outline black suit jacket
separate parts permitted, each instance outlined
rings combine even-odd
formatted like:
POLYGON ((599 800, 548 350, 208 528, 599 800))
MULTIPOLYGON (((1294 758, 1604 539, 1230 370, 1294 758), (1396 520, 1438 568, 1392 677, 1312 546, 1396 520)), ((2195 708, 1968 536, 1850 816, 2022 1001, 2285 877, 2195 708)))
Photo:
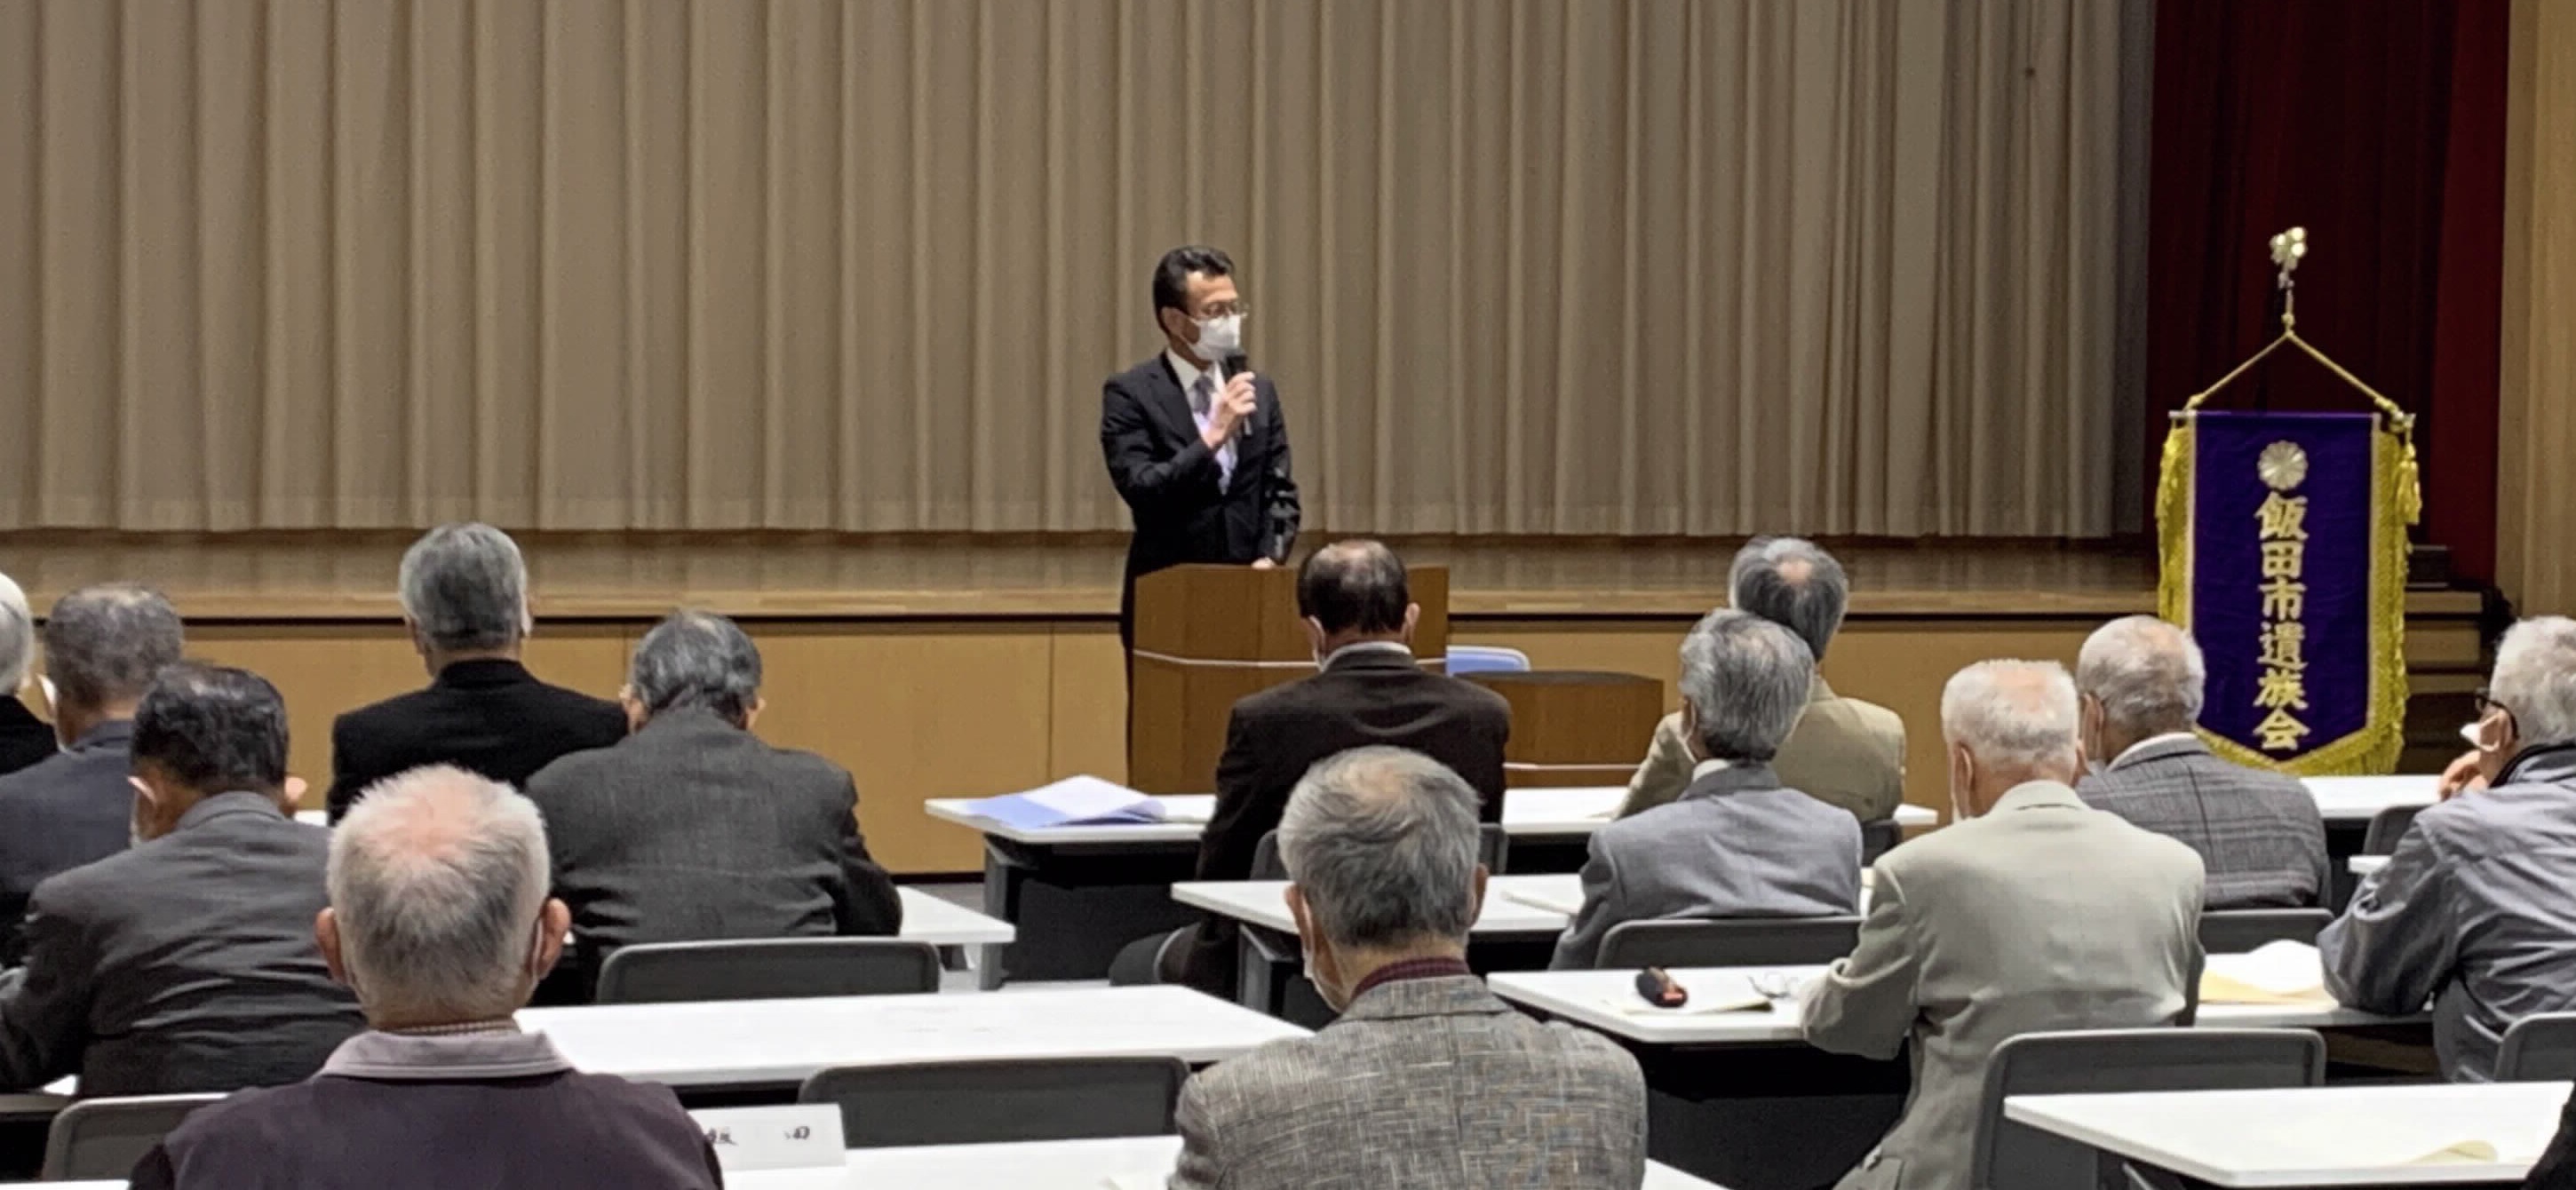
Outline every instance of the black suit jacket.
MULTIPOLYGON (((1352 748, 1382 744, 1419 751, 1454 770, 1480 794, 1482 821, 1500 822, 1504 788, 1504 751, 1510 729, 1509 705, 1501 696, 1474 684, 1424 670, 1410 653, 1388 648, 1361 648, 1338 653, 1313 677, 1254 694, 1235 704, 1216 778, 1218 803, 1201 841, 1196 880, 1248 880, 1260 838, 1278 827, 1294 786, 1316 762, 1352 748)), ((1235 933, 1231 920, 1208 914, 1175 954, 1180 981, 1230 999, 1236 970, 1235 933)))
POLYGON ((85 733, 71 751, 57 753, 37 765, 0 777, 0 959, 13 964, 22 958, 19 929, 31 893, 46 878, 127 850, 131 835, 133 792, 129 784, 132 721, 118 720, 99 724, 85 733))
POLYGON ((1191 563, 1246 564, 1262 558, 1286 561, 1302 523, 1299 494, 1292 475, 1287 430, 1274 385, 1255 373, 1256 410, 1243 424, 1234 441, 1237 459, 1230 484, 1222 482, 1219 460, 1202 439, 1182 387, 1165 353, 1160 353, 1107 381, 1104 386, 1100 436, 1106 464, 1115 488, 1131 510, 1134 529, 1122 584, 1121 617, 1122 640, 1132 640, 1133 587, 1137 577, 1172 566, 1191 563))
POLYGON ((14 695, 0 694, 0 774, 12 773, 35 764, 55 754, 59 748, 53 727, 39 718, 14 695))
POLYGON ((567 756, 532 777, 526 791, 545 817, 553 865, 554 893, 569 905, 585 988, 595 979, 597 962, 619 947, 641 943, 897 933, 901 924, 901 905, 890 876, 869 857, 855 819, 857 792, 848 771, 807 752, 779 749, 705 711, 661 713, 616 747, 567 756))
POLYGON ((566 754, 611 746, 627 735, 627 719, 619 704, 544 683, 515 660, 489 659, 458 662, 444 668, 429 687, 344 714, 335 722, 333 732, 333 782, 326 799, 330 820, 336 823, 371 784, 414 768, 448 763, 522 789, 537 771, 566 754))
POLYGON ((77 1072, 83 1096, 212 1092, 295 1082, 314 1073, 342 1041, 365 1027, 354 998, 331 979, 313 937, 316 914, 326 905, 327 829, 294 822, 264 794, 237 791, 208 797, 185 813, 173 833, 42 882, 32 896, 25 928, 27 959, 22 978, 0 996, 0 1086, 27 1090, 77 1072))
POLYGON ((2526 1190, 2576 1190, 2576 1097, 2572 1097, 2563 1109, 2559 1128, 2547 1148, 2531 1168, 2523 1185, 2526 1190))

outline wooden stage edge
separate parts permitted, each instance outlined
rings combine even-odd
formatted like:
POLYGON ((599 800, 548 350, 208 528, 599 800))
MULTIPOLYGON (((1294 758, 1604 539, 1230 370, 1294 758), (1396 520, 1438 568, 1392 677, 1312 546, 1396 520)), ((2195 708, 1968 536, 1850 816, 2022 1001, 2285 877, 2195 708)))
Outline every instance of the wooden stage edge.
MULTIPOLYGON (((835 620, 1110 619, 1115 613, 1124 539, 1115 533, 1058 535, 725 533, 519 533, 530 563, 537 615, 547 620, 645 621, 683 604, 747 618, 835 620)), ((0 569, 24 586, 39 613, 61 592, 86 583, 129 578, 159 586, 195 621, 277 623, 399 620, 393 577, 412 531, 327 531, 224 534, 107 534, 50 530, 0 533, 0 569)), ((2102 618, 2154 609, 2155 564, 2145 542, 1939 539, 1828 541, 1853 577, 1853 618, 2102 618)), ((1729 561, 1742 539, 1525 537, 1389 539, 1410 561, 1450 566, 1453 614, 1468 618, 1565 619, 1695 616, 1724 601, 1729 561)), ((2409 596, 2413 614, 2476 615, 2480 597, 2472 591, 2425 591, 2409 596)))

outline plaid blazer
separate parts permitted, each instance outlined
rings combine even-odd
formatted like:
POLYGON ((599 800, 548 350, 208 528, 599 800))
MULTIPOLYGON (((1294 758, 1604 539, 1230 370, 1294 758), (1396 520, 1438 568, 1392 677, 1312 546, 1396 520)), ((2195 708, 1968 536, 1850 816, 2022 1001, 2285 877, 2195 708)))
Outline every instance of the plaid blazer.
POLYGON ((2213 755, 2197 738, 2176 738, 2136 746, 2104 769, 2085 776, 2075 787, 2086 805, 2115 814, 2137 826, 2183 841, 2201 856, 2206 870, 2206 910, 2319 906, 2331 884, 2323 823, 2314 798, 2297 778, 2242 766, 2213 755))
POLYGON ((1631 1056, 1600 1035, 1528 1019, 1495 997, 1473 976, 1396 980, 1371 989, 1317 1036, 1271 1044, 1200 1073, 1186 1085, 1177 1114, 1185 1143, 1172 1190, 1608 1190, 1640 1187, 1646 1164, 1645 1087, 1631 1056))

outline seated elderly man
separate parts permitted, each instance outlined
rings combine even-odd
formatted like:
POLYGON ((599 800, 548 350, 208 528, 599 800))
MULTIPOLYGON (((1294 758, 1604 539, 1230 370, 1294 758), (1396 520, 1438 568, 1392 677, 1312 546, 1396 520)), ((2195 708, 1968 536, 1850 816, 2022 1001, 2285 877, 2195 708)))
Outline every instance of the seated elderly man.
POLYGON ((163 672, 136 709, 132 743, 134 848, 52 877, 34 888, 24 930, 27 957, 22 978, 0 994, 0 1086, 23 1090, 77 1073, 84 1096, 233 1091, 303 1079, 362 1024, 355 1001, 330 976, 312 938, 312 921, 326 903, 324 880, 329 831, 290 820, 283 808, 288 746, 285 706, 273 685, 245 670, 182 663, 163 672))
POLYGON ((1856 949, 1806 992, 1803 1028, 1808 1043, 1826 1051, 1890 1060, 1912 1041, 1915 1083, 1902 1116, 1873 1152, 1838 1184, 1842 1190, 1968 1190, 1970 1157, 1988 1055, 2018 1034, 2040 1031, 2161 1026, 2174 1022, 2194 999, 2190 981, 2201 960, 2197 929, 2203 895, 2201 861, 2187 846, 2086 806, 2068 784, 2079 768, 2077 695, 2057 664, 1994 660, 1963 669, 1945 687, 1941 706, 1956 824, 1892 850, 1877 862, 1873 897, 1856 949))
MULTIPOLYGON (((1888 819, 1903 801, 1905 728, 1895 712, 1866 701, 1838 696, 1820 675, 1811 681, 1797 725, 1780 745, 1774 765, 1785 785, 1867 821, 1888 819)), ((1779 624, 1797 635, 1820 666, 1845 616, 1849 583, 1837 559, 1811 542, 1795 537, 1767 537, 1750 540, 1736 555, 1731 570, 1729 606, 1779 624)), ((1695 780, 1700 759, 1692 750, 1679 713, 1660 722, 1648 754, 1633 777, 1620 815, 1633 815, 1678 799, 1695 780)))
POLYGON ((2385 867, 2364 880, 2343 917, 2319 935, 2327 986, 2342 1003, 2368 1011, 2405 1015, 2433 1002, 2433 1036, 2442 1071, 2455 1081, 2489 1080, 2501 1035, 2513 1022, 2532 1014, 2576 1010, 2576 833, 2576 621, 2552 615, 2519 622, 2504 635, 2472 735, 2486 787, 2425 809, 2402 837, 2385 867))
POLYGON ((559 955, 569 912, 546 894, 548 848, 535 807, 507 787, 454 768, 417 769, 370 789, 332 838, 327 907, 313 927, 334 976, 356 989, 372 1029, 341 1044, 316 1076, 291 1086, 241 1093, 199 1112, 144 1157, 132 1176, 135 1190, 211 1190, 279 1186, 363 1186, 378 1190, 484 1187, 714 1188, 723 1184, 713 1149, 667 1088, 577 1072, 543 1034, 522 1033, 511 1018, 559 955))
POLYGON ((58 746, 53 728, 37 717, 22 700, 34 654, 34 622, 23 590, 5 574, 0 574, 0 774, 13 773, 54 755, 58 746))
POLYGON ((1585 900, 1556 948, 1553 967, 1593 967, 1607 933, 1623 922, 1663 918, 1802 917, 1852 913, 1858 903, 1862 840, 1855 816, 1784 784, 1772 763, 1806 707, 1813 666, 1806 646, 1787 629, 1746 612, 1721 609, 1704 618, 1685 639, 1680 653, 1686 746, 1696 761, 1692 782, 1678 800, 1611 823, 1593 835, 1581 879, 1585 900))
POLYGON ((2190 845, 2206 865, 2205 909, 2317 906, 2331 885, 2323 822, 2314 798, 2297 778, 2236 764, 2212 754, 2193 730, 2203 704, 2205 663, 2199 646, 2182 630, 2151 615, 2116 619, 2094 632, 2081 648, 2076 674, 2087 755, 2098 763, 2075 786, 2086 804, 2190 845))
MULTIPOLYGON (((761 657, 751 639, 725 616, 681 611, 650 630, 635 650, 623 702, 635 731, 615 747, 571 755, 538 772, 526 789, 547 823, 555 893, 570 906, 585 992, 607 954, 628 944, 820 935, 891 935, 901 928, 901 904, 889 875, 871 860, 857 825, 855 781, 846 769, 811 753, 771 747, 749 730, 761 711, 761 657)), ((550 983, 548 999, 576 991, 550 983)))
POLYGON ((163 669, 182 659, 184 626, 176 610, 159 593, 128 583, 77 589, 56 602, 44 626, 45 669, 51 683, 54 722, 63 750, 38 764, 0 778, 0 958, 20 959, 18 928, 31 892, 44 879, 125 850, 131 841, 130 744, 137 705, 163 669))
POLYGON ((1644 1177, 1646 1117, 1643 1079, 1633 1059, 1598 1034, 1530 1020, 1493 996, 1463 961, 1469 928, 1481 906, 1486 874, 1477 861, 1477 793, 1456 774, 1418 753, 1371 746, 1319 762, 1293 792, 1280 829, 1283 859, 1293 884, 1287 894, 1315 986, 1342 1015, 1314 1037, 1275 1042, 1195 1076, 1185 1087, 1178 1113, 1184 1144, 1174 1190, 1300 1190, 1307 1187, 1404 1187, 1410 1190, 1634 1190, 1644 1177))
POLYGON ((475 523, 442 525, 423 536, 404 554, 397 578, 406 627, 433 681, 429 687, 348 712, 335 721, 332 738, 334 779, 325 801, 333 821, 345 814, 363 790, 392 775, 426 765, 453 765, 518 787, 553 760, 573 752, 613 746, 629 727, 618 704, 540 681, 520 660, 531 627, 525 563, 513 539, 496 527, 475 523))

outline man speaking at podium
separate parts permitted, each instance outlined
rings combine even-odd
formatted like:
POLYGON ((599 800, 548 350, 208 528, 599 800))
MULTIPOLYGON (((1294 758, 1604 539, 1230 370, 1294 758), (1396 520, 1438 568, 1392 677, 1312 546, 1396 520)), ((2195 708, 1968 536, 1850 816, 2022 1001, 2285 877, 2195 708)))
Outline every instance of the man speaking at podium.
POLYGON ((1120 623, 1122 644, 1133 645, 1134 584, 1140 576, 1176 565, 1202 562, 1272 567, 1286 560, 1300 529, 1301 506, 1291 471, 1286 426, 1271 382, 1250 372, 1241 341, 1245 311, 1226 253, 1209 246, 1183 246, 1165 254, 1153 273, 1152 294, 1155 316, 1168 344, 1163 352, 1104 383, 1100 436, 1112 484, 1131 510, 1134 529, 1122 584, 1120 623))

